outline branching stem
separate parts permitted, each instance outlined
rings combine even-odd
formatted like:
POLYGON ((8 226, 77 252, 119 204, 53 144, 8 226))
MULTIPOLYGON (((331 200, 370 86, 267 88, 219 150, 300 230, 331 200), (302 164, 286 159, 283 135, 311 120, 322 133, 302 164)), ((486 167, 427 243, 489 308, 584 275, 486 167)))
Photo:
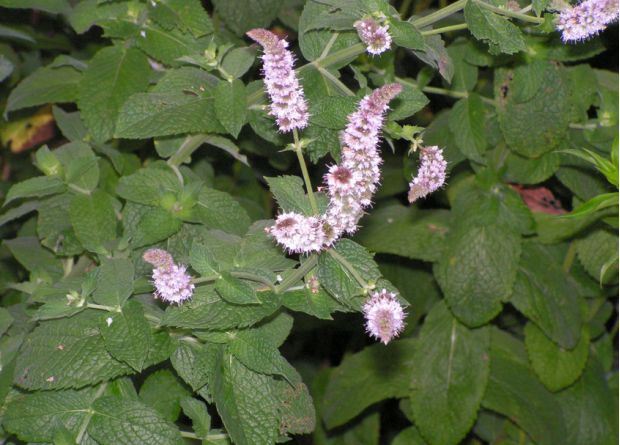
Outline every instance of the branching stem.
POLYGON ((276 286, 275 291, 276 294, 282 294, 289 290, 311 270, 317 265, 318 261, 318 253, 313 253, 303 264, 290 275, 283 280, 280 285, 276 286))
POLYGON ((330 248, 327 252, 346 269, 358 282, 363 289, 367 289, 369 288, 368 284, 348 261, 343 257, 334 249, 330 248))

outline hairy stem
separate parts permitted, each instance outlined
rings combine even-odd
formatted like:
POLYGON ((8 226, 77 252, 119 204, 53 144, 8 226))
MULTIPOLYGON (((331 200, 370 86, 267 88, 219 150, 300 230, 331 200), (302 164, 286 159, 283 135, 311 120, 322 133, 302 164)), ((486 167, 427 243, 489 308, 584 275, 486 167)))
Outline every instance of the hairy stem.
POLYGON ((312 186, 306 164, 302 152, 297 129, 295 128, 293 129, 294 141, 294 145, 297 156, 301 167, 304 180, 313 211, 317 215, 319 214, 318 207, 314 195, 312 186))
POLYGON ((188 136, 185 140, 182 145, 176 153, 168 159, 167 164, 171 167, 175 167, 177 168, 190 157, 193 152, 209 138, 209 134, 199 134, 192 136, 188 136))
POLYGON ((283 280, 280 285, 276 286, 275 291, 276 294, 282 294, 289 290, 299 281, 311 270, 317 265, 318 261, 318 253, 313 253, 303 264, 290 275, 283 280))
POLYGON ((363 289, 368 289, 368 284, 346 259, 341 256, 335 249, 331 248, 327 252, 346 269, 358 282, 363 289))
POLYGON ((339 34, 338 32, 333 32, 332 36, 326 45, 323 51, 318 60, 320 61, 321 60, 327 57, 328 54, 337 38, 338 38, 339 34))
POLYGON ((462 24, 454 25, 436 29, 429 31, 425 31, 421 32, 422 37, 423 36, 427 36, 434 35, 446 32, 459 30, 466 29, 468 28, 468 24, 464 23, 462 24))

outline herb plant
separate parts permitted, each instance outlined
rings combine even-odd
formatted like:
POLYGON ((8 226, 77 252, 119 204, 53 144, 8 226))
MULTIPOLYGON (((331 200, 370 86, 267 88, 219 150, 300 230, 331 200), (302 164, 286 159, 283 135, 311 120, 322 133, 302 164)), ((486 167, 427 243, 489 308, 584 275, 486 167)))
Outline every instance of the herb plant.
POLYGON ((256 445, 278 443, 432 445, 481 444, 617 444, 618 438, 618 69, 604 47, 617 44, 618 0, 589 0, 573 5, 557 0, 459 0, 455 2, 415 0, 0 0, 0 81, 2 162, 0 365, 2 443, 178 445, 184 443, 256 445))

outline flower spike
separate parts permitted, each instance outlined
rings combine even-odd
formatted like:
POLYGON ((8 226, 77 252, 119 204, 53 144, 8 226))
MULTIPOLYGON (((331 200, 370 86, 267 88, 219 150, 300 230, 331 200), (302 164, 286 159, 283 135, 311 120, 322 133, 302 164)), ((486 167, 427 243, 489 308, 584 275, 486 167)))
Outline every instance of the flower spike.
POLYGON ((367 46, 367 52, 374 55, 378 55, 390 49, 390 45, 392 40, 390 35, 388 32, 389 26, 381 26, 372 18, 368 18, 355 22, 353 26, 357 29, 360 38, 367 46))
POLYGON ((442 152, 437 146, 432 146, 428 147, 420 147, 420 153, 421 165, 418 171, 418 176, 414 178, 410 184, 410 190, 408 196, 410 203, 429 194, 440 188, 444 184, 446 177, 445 169, 446 171, 447 164, 443 157, 442 152))
POLYGON ((375 293, 369 301, 362 308, 367 321, 366 326, 366 331, 372 336, 380 340, 385 344, 402 332, 405 326, 404 319, 407 315, 397 299, 395 293, 390 293, 384 288, 380 293, 375 293))
POLYGON ((143 254, 143 259, 147 262, 156 266, 153 270, 152 276, 154 280, 153 283, 156 289, 155 296, 161 300, 173 303, 181 304, 192 296, 195 285, 191 283, 192 277, 186 273, 187 267, 182 265, 177 266, 174 262, 173 258, 167 251, 160 249, 151 249, 143 254))

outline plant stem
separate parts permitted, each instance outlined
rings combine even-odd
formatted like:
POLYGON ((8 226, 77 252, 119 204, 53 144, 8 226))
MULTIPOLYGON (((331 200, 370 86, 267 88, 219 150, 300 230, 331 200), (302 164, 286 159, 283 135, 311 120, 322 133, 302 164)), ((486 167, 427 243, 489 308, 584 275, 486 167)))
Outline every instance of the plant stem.
POLYGON ((221 278, 221 274, 213 274, 215 275, 211 275, 192 279, 191 282, 193 284, 197 284, 207 282, 214 281, 220 278, 221 278))
POLYGON ((358 282, 363 289, 368 289, 368 284, 361 276, 346 259, 341 256, 335 249, 331 248, 328 251, 329 254, 344 267, 348 270, 358 282))
POLYGON ((576 253, 576 245, 574 241, 572 241, 566 254, 564 261, 562 265, 562 269, 566 274, 570 273, 570 270, 572 266, 572 263, 575 257, 576 253))
POLYGON ((480 0, 470 0, 474 3, 482 8, 496 13, 502 15, 519 19, 525 21, 539 24, 544 23, 544 19, 538 18, 523 14, 519 12, 511 11, 506 9, 498 8, 480 0))
POLYGON ((595 123, 589 124, 584 124, 570 123, 568 128, 583 130, 592 130, 596 129, 599 125, 595 123))
POLYGON ((459 30, 466 29, 468 28, 468 24, 464 23, 462 24, 454 25, 436 29, 429 31, 425 31, 421 32, 422 37, 423 36, 427 36, 434 35, 446 32, 459 30))
POLYGON ((104 310, 110 312, 121 312, 121 310, 120 306, 112 307, 96 304, 91 303, 87 303, 87 308, 97 309, 100 310, 104 310))
POLYGON ((245 272, 230 271, 230 274, 238 278, 262 283, 266 285, 270 290, 275 292, 276 288, 275 285, 266 278, 259 275, 254 274, 245 272))
POLYGON ((81 194, 88 195, 90 195, 90 191, 82 189, 74 184, 69 184, 68 187, 77 192, 81 194))
POLYGON ((419 28, 430 25, 460 10, 464 8, 468 0, 460 0, 452 4, 433 13, 412 22, 413 25, 419 28))
POLYGON ((321 55, 318 60, 320 61, 321 60, 327 57, 328 54, 337 38, 338 38, 339 34, 338 32, 334 32, 325 47, 321 55))
POLYGON ((174 167, 178 168, 182 163, 186 161, 193 152, 209 138, 209 134, 197 134, 193 136, 188 136, 185 140, 182 145, 176 153, 168 159, 167 163, 170 167, 174 167))
POLYGON ((293 130, 294 141, 294 145, 301 168, 308 195, 309 196, 312 208, 315 215, 319 214, 318 208, 313 192, 313 190, 310 179, 306 164, 304 159, 299 140, 298 132, 295 127, 293 130))
MULTIPOLYGON (((440 88, 432 87, 425 87, 421 90, 426 93, 439 94, 456 98, 468 98, 468 92, 453 91, 440 88)), ((482 102, 488 105, 495 106, 495 100, 481 96, 480 97, 482 102)))
MULTIPOLYGON (((84 435, 91 419, 94 413, 94 412, 90 407, 87 411, 87 416, 80 427, 78 434, 76 438, 76 443, 81 443, 84 435)), ((93 402, 101 396, 105 390, 108 384, 108 381, 103 382, 91 401, 91 403, 93 402)))
POLYGON ((343 92, 349 96, 355 97, 355 93, 352 91, 337 78, 327 70, 325 68, 319 67, 318 69, 321 74, 329 80, 337 87, 343 92))
POLYGON ((79 276, 85 273, 85 272, 88 267, 92 263, 92 259, 85 255, 82 255, 74 265, 65 277, 65 279, 74 277, 79 276))
POLYGON ((283 294, 288 290, 300 280, 311 270, 317 265, 318 261, 318 255, 314 252, 303 264, 290 275, 283 280, 280 285, 276 286, 275 291, 276 294, 283 294))
POLYGON ((325 58, 316 60, 301 67, 297 69, 300 70, 307 65, 314 65, 318 68, 321 67, 325 68, 331 65, 341 62, 350 58, 355 57, 366 52, 366 45, 360 42, 360 43, 354 45, 327 56, 325 58))

